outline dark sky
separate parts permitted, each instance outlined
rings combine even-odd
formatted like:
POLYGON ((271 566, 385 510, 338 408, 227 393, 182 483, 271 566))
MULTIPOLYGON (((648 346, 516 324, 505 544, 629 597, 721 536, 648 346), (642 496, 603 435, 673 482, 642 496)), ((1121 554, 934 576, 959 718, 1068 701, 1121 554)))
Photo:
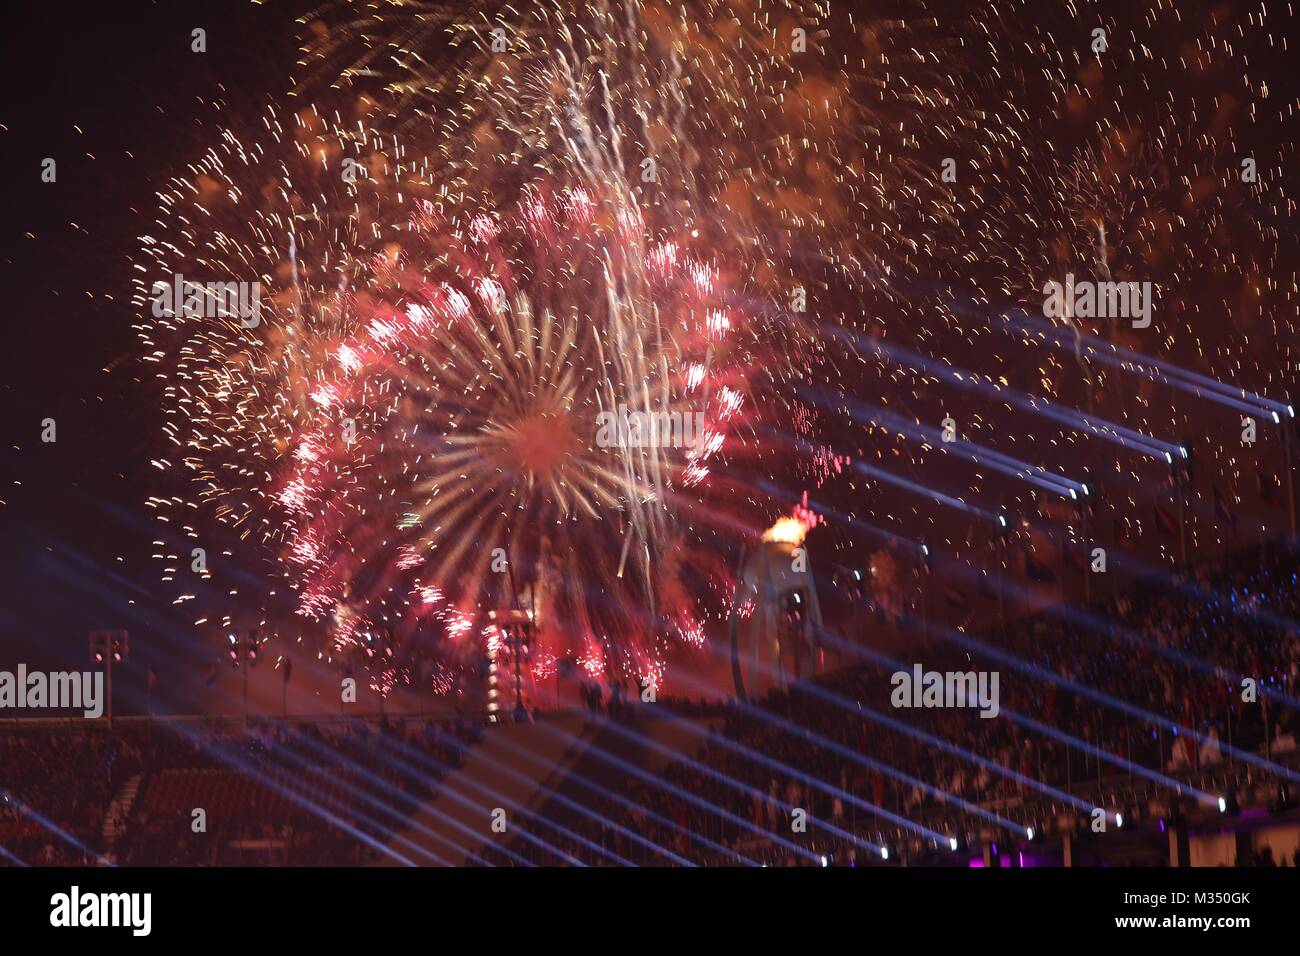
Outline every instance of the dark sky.
MULTIPOLYGON (((241 115, 254 116, 288 89, 297 46, 294 17, 314 4, 297 0, 256 5, 244 0, 205 0, 201 3, 127 1, 48 4, 8 3, 0 23, 2 217, 0 251, 4 335, 0 358, 0 667, 21 660, 38 667, 85 663, 87 630, 105 627, 129 628, 137 676, 153 663, 174 673, 193 642, 193 613, 176 613, 151 555, 159 527, 144 504, 161 444, 158 404, 139 361, 129 298, 131 258, 151 220, 157 187, 212 143, 212 99, 241 115), (191 30, 206 29, 207 53, 191 52, 191 30), (57 442, 41 443, 42 419, 56 420, 57 442), (57 182, 40 181, 44 158, 57 160, 57 182)), ((992 400, 977 409, 991 421, 1010 421, 995 442, 1012 454, 1088 476, 1116 456, 1112 448, 1056 443, 1043 424, 1000 412, 992 400)), ((913 325, 928 338, 911 342, 1037 393, 1041 354, 973 354, 963 337, 943 338, 929 313, 895 325, 898 342, 913 325)), ((918 515, 936 510, 926 496, 876 487, 868 498, 862 481, 829 503, 930 540, 961 539, 963 529, 921 525, 918 515)), ((1232 328, 1216 361, 1223 379, 1282 398, 1293 385, 1295 336, 1256 335, 1252 342, 1269 352, 1265 365, 1235 362, 1239 337, 1232 328)), ((1171 395, 1159 435, 1177 441, 1196 430, 1233 437, 1236 413, 1200 399, 1171 395)), ((1211 491, 1253 495, 1255 473, 1275 474, 1281 452, 1262 440, 1230 485, 1212 473, 1205 436, 1199 475, 1200 511, 1212 527, 1211 491)), ((1152 500, 1167 498, 1168 468, 1148 462, 1112 480, 1115 500, 1150 525, 1152 500)), ((942 408, 973 409, 968 393, 926 386, 910 406, 884 365, 876 389, 853 383, 864 397, 890 392, 891 407, 934 421, 942 408)), ((1235 167, 1238 149, 1293 160, 1293 130, 1243 122, 1248 110, 1239 103, 1224 114, 1250 135, 1215 159, 1235 167)), ((1202 103, 1226 103, 1239 80, 1215 64, 1189 93, 1183 72, 1154 77, 1202 103)), ((1258 35, 1251 64, 1275 81, 1274 102, 1294 101, 1294 68, 1258 35)), ((911 475, 922 487, 967 494, 960 469, 916 460, 911 475)), ((1206 9, 1196 8, 1184 32, 1161 37, 1169 63, 1205 28, 1206 9)), ((1059 143, 1091 124, 1069 113, 1042 124, 1043 137, 1059 143)), ((1184 364, 1198 358, 1195 340, 1143 340, 1153 354, 1170 347, 1184 364)), ((982 483, 981 505, 1000 508, 1007 481, 982 483)), ((1243 205, 1224 233, 1239 234, 1255 213, 1243 205)), ((1275 503, 1255 523, 1260 530, 1278 526, 1282 514, 1275 503)), ((1033 82, 1023 92, 1027 113, 1037 114, 1033 82)), ((1137 385, 1121 379, 1108 387, 1121 398, 1137 385)), ((1289 18, 1272 26, 1282 36, 1295 34, 1289 18)), ((1120 69, 1113 83, 1142 89, 1120 69)), ((888 457, 887 466, 903 473, 907 462, 888 457)), ((1141 12, 1116 3, 1116 9, 1141 20, 1141 12)), ((1082 398, 1066 392, 1062 399, 1082 408, 1082 398)), ((1200 123, 1218 122, 1201 108, 1200 123)), ((1234 4, 1234 17, 1252 5, 1234 4)))
POLYGON ((124 0, 111 3, 7 3, 0 36, 4 105, 0 107, 3 207, 0 255, 4 332, 0 366, 0 663, 85 663, 87 630, 97 627, 128 627, 137 663, 165 665, 168 641, 186 633, 159 581, 149 542, 157 535, 142 494, 158 436, 158 413, 132 354, 135 343, 127 291, 132 251, 154 205, 155 184, 199 153, 204 138, 196 123, 204 99, 223 98, 235 109, 251 108, 285 89, 294 60, 296 3, 259 6, 233 0, 198 4, 124 0), (41 163, 48 156, 57 161, 57 182, 41 183, 41 163), (191 30, 207 30, 207 53, 191 52, 191 30), (41 443, 41 421, 56 420, 57 442, 41 443))

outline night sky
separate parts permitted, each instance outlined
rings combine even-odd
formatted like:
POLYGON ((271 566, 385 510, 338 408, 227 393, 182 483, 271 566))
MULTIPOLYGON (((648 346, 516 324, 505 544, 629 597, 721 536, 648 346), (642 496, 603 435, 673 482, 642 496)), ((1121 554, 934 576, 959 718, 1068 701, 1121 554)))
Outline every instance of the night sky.
MULTIPOLYGON (((1169 468, 1010 409, 1001 396, 971 395, 910 356, 970 370, 1018 389, 1194 448, 1196 546, 1218 547, 1281 529, 1279 438, 1264 422, 1259 446, 1242 451, 1233 407, 1105 371, 1084 381, 1069 358, 1001 338, 991 314, 964 314, 959 289, 1005 291, 1025 306, 1044 277, 1060 275, 1091 250, 1092 230, 1061 238, 1032 220, 1077 168, 1035 177, 1051 157, 1097 143, 1096 129, 1129 123, 1162 149, 1185 128, 1202 149, 1160 154, 1090 155, 1094 167, 1148 188, 1153 210, 1116 215, 1116 271, 1132 277, 1190 275, 1151 336, 1126 339, 1134 347, 1278 400, 1289 400, 1296 384, 1294 225, 1278 213, 1295 193, 1294 55, 1271 42, 1294 32, 1292 15, 1274 15, 1267 31, 1246 31, 1254 85, 1271 87, 1267 109, 1256 109, 1220 48, 1201 65, 1194 50, 1203 36, 1231 36, 1253 3, 1188 10, 1183 32, 1170 31, 1164 5, 1155 29, 1140 5, 1105 4, 1122 29, 1159 45, 1153 66, 1118 47, 1105 69, 1067 53, 1079 94, 1054 102, 1034 72, 1041 62, 972 64, 971 103, 1025 119, 1016 134, 1031 144, 1015 165, 980 164, 995 136, 975 135, 950 146, 966 176, 954 188, 952 234, 937 237, 970 256, 919 245, 896 274, 911 303, 852 298, 835 304, 862 346, 887 339, 898 362, 847 363, 839 381, 789 380, 781 384, 807 404, 825 398, 821 423, 853 462, 890 471, 914 486, 889 485, 853 468, 813 491, 813 506, 833 516, 810 540, 823 559, 818 573, 869 564, 881 542, 857 535, 867 522, 975 565, 994 532, 991 523, 934 507, 934 492, 977 503, 983 509, 1015 508, 1048 528, 1066 525, 1065 507, 1021 483, 870 426, 871 401, 932 428, 950 411, 963 416, 963 434, 1025 462, 1094 482, 1114 506, 1101 535, 1118 544, 1119 528, 1138 529, 1130 551, 1152 566, 1166 566, 1174 547, 1153 528, 1153 508, 1168 502, 1169 468), (1243 154, 1258 155, 1270 202, 1237 187, 1234 167, 1243 154), (1201 265, 1228 243, 1245 264, 1230 287, 1201 265)), ((303 3, 206 2, 195 4, 124 2, 8 5, 2 31, 5 101, 0 111, 4 211, 0 266, 5 311, 0 376, 0 664, 84 665, 87 630, 122 626, 131 632, 136 679, 149 667, 194 673, 194 612, 178 612, 151 556, 159 525, 143 501, 155 488, 151 462, 162 446, 158 387, 140 361, 130 296, 133 257, 154 215, 160 186, 214 143, 213 100, 241 119, 258 118, 269 102, 288 107, 303 3), (191 52, 193 28, 207 30, 207 53, 191 52), (40 181, 45 157, 57 160, 57 183, 40 181), (40 442, 45 418, 56 421, 57 442, 40 442)), ((1053 4, 1038 26, 1063 45, 1085 46, 1096 3, 1074 20, 1053 4)), ((1057 210, 1068 231, 1112 198, 1084 196, 1095 208, 1057 210)), ((777 489, 786 509, 812 481, 777 489)), ((843 347, 830 336, 820 359, 838 363, 843 347)), ((942 142, 915 160, 934 165, 950 148, 942 142)), ((758 456, 736 469, 747 480, 766 467, 758 456)), ((977 614, 989 604, 966 587, 977 614)), ((1007 37, 1037 36, 1011 23, 1007 37)), ((932 3, 940 25, 956 21, 932 3)), ((857 41, 837 24, 836 42, 857 41)))
POLYGON ((159 582, 150 542, 155 534, 142 503, 159 425, 157 406, 132 354, 135 343, 128 297, 130 255, 158 182, 200 151, 203 136, 195 124, 203 100, 219 96, 235 109, 256 109, 269 92, 284 89, 294 57, 294 5, 256 6, 241 2, 192 4, 124 2, 7 5, 1 34, 5 103, 0 109, 0 152, 4 167, 0 275, 5 303, 4 346, 0 351, 0 502, 0 664, 85 664, 87 630, 105 627, 129 628, 139 673, 152 663, 164 672, 171 650, 190 635, 159 582), (190 30, 206 28, 208 53, 192 53, 190 30), (44 157, 57 159, 57 182, 39 181, 44 157), (41 443, 41 420, 57 421, 57 442, 41 443))

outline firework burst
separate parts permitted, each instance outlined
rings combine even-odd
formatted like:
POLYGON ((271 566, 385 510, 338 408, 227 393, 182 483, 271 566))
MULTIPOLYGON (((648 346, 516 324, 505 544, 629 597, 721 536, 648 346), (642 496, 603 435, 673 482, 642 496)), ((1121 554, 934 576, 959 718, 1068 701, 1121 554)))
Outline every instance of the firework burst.
POLYGON ((429 162, 389 139, 342 128, 309 111, 294 118, 289 134, 270 113, 271 146, 251 145, 228 133, 186 179, 162 197, 167 231, 147 238, 139 283, 142 306, 158 276, 257 277, 263 307, 253 327, 235 317, 163 311, 141 330, 165 381, 179 458, 158 463, 189 475, 193 495, 155 501, 160 506, 193 504, 268 546, 296 589, 300 615, 331 622, 337 648, 355 646, 372 628, 438 628, 450 647, 474 632, 486 611, 527 601, 539 617, 542 655, 601 656, 633 674, 662 670, 663 656, 676 640, 700 641, 689 556, 678 554, 690 529, 680 516, 708 491, 710 468, 747 412, 748 378, 730 340, 748 324, 743 302, 692 233, 649 226, 646 213, 618 190, 534 187, 506 210, 450 199, 429 173, 429 162), (327 173, 349 158, 365 171, 352 182, 327 173), (199 218, 219 228, 199 235, 189 226, 199 218))

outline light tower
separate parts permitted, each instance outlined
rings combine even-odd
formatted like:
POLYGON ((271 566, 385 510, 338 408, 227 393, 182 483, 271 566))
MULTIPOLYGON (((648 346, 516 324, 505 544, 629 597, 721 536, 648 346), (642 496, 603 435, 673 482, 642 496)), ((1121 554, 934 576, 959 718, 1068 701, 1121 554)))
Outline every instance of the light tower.
POLYGON ((125 663, 129 656, 129 635, 125 629, 93 630, 89 635, 90 656, 93 663, 103 666, 105 670, 106 688, 106 714, 109 726, 113 728, 113 673, 115 664, 120 665, 125 663))
POLYGON ((741 699, 756 698, 773 687, 786 687, 790 681, 822 670, 822 654, 819 639, 822 619, 806 547, 802 544, 807 527, 798 518, 782 518, 765 533, 760 543, 743 551, 738 567, 736 589, 729 624, 732 670, 737 696, 741 699))

